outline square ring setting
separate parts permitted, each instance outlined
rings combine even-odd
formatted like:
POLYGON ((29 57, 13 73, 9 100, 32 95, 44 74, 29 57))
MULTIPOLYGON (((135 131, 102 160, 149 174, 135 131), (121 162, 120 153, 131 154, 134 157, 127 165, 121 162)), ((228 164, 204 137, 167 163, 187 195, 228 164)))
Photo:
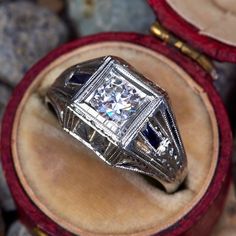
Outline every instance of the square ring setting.
POLYGON ((175 118, 171 109, 167 93, 162 89, 147 79, 126 62, 123 59, 112 56, 98 58, 72 66, 62 73, 51 87, 46 98, 46 102, 51 106, 64 130, 77 139, 95 153, 105 162, 111 166, 130 170, 145 174, 159 181, 165 187, 168 192, 174 192, 183 181, 187 173, 187 161, 185 152, 179 132, 177 127, 175 118))
POLYGON ((146 118, 160 103, 163 96, 163 91, 143 83, 143 79, 142 75, 137 74, 126 65, 120 63, 116 58, 109 56, 76 95, 71 105, 73 110, 77 111, 79 116, 86 122, 98 130, 98 132, 102 132, 106 134, 110 140, 112 142, 125 144, 135 133, 140 125, 146 118))

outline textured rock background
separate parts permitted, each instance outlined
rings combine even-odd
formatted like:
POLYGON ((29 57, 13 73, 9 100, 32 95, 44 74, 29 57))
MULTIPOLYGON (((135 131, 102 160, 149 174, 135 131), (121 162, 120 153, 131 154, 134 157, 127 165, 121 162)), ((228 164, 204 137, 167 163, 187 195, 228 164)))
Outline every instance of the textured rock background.
POLYGON ((92 0, 67 0, 68 8, 68 13, 69 17, 74 24, 76 33, 81 36, 85 35, 92 34, 99 32, 110 31, 123 31, 147 33, 151 24, 155 21, 155 16, 150 8, 144 0, 130 0, 126 1, 122 0, 121 1, 113 0, 98 0, 100 1, 92 0))
POLYGON ((8 101, 12 91, 12 88, 11 87, 7 85, 2 82, 0 82, 0 120, 1 122, 1 118, 3 114, 5 107, 8 101))
POLYGON ((29 67, 33 64, 48 52, 63 42, 65 42, 67 37, 67 30, 65 24, 54 14, 47 9, 25 1, 19 1, 21 2, 7 3, 2 3, 0 9, 0 69, 0 77, 6 83, 13 86, 17 84, 29 67))

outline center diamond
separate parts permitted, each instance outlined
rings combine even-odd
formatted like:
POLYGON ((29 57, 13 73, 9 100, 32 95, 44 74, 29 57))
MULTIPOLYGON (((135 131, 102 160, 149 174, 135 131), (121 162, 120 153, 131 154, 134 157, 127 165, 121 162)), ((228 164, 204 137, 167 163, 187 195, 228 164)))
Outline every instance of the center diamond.
POLYGON ((128 119, 131 115, 135 113, 140 105, 144 101, 145 94, 133 86, 128 81, 113 74, 111 77, 106 78, 104 82, 100 87, 96 89, 91 98, 89 102, 92 107, 104 117, 119 123, 119 124, 128 119))

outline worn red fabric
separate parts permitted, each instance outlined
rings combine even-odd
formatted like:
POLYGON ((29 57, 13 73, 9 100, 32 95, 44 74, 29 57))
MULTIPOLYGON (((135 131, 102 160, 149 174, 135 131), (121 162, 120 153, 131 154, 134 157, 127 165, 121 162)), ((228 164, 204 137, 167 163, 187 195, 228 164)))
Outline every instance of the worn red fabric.
POLYGON ((199 30, 195 27, 186 21, 171 8, 165 0, 147 0, 157 16, 157 18, 161 23, 162 25, 180 38, 187 42, 190 45, 213 58, 213 59, 226 62, 236 62, 236 47, 231 46, 204 35, 198 34, 199 30))
POLYGON ((1 152, 3 168, 13 196, 18 206, 21 218, 31 229, 37 226, 49 235, 58 236, 68 236, 72 234, 61 227, 44 214, 29 198, 22 187, 15 171, 12 156, 11 143, 15 141, 11 138, 15 114, 18 106, 25 92, 36 76, 42 70, 51 62, 58 57, 79 47, 90 44, 108 41, 117 41, 128 42, 145 47, 162 54, 174 61, 186 71, 203 89, 207 93, 214 108, 219 128, 220 140, 220 148, 219 159, 215 175, 211 183, 207 192, 198 204, 183 218, 170 227, 156 235, 179 235, 192 236, 196 235, 208 236, 211 229, 218 218, 223 207, 224 201, 228 187, 229 177, 229 171, 231 159, 230 156, 232 148, 232 142, 231 131, 227 115, 221 99, 213 86, 211 77, 193 61, 167 45, 153 37, 134 33, 104 33, 96 35, 85 37, 62 46, 50 53, 31 68, 17 87, 14 92, 7 107, 2 124, 1 143, 1 152))

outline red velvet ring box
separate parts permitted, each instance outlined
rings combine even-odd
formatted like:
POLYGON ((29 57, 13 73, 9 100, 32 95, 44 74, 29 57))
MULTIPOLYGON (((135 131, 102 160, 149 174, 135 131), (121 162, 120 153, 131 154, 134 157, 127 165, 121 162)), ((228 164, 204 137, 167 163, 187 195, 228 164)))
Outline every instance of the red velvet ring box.
MULTIPOLYGON (((1 152, 4 171, 13 196, 18 207, 21 219, 35 234, 42 235, 62 236, 77 235, 130 235, 134 236, 149 235, 163 235, 208 236, 217 220, 223 207, 229 184, 230 176, 230 156, 232 143, 230 126, 224 106, 212 83, 212 78, 195 62, 153 36, 133 33, 104 33, 83 38, 67 44, 53 51, 31 68, 14 92, 5 113, 2 130, 1 143, 1 152), (111 168, 99 160, 82 145, 61 130, 55 118, 48 110, 44 103, 44 97, 48 88, 52 83, 67 67, 86 60, 105 55, 114 55, 125 59, 148 78, 158 84, 168 92, 183 140, 187 155, 189 172, 185 187, 173 194, 168 194, 150 184, 138 174, 111 168)), ((202 50, 213 58, 228 61, 235 61, 235 48, 211 37, 198 34, 197 28, 190 24, 173 9, 175 1, 149 0, 150 3, 165 27, 197 48, 202 50), (226 55, 230 50, 229 59, 226 55)))

